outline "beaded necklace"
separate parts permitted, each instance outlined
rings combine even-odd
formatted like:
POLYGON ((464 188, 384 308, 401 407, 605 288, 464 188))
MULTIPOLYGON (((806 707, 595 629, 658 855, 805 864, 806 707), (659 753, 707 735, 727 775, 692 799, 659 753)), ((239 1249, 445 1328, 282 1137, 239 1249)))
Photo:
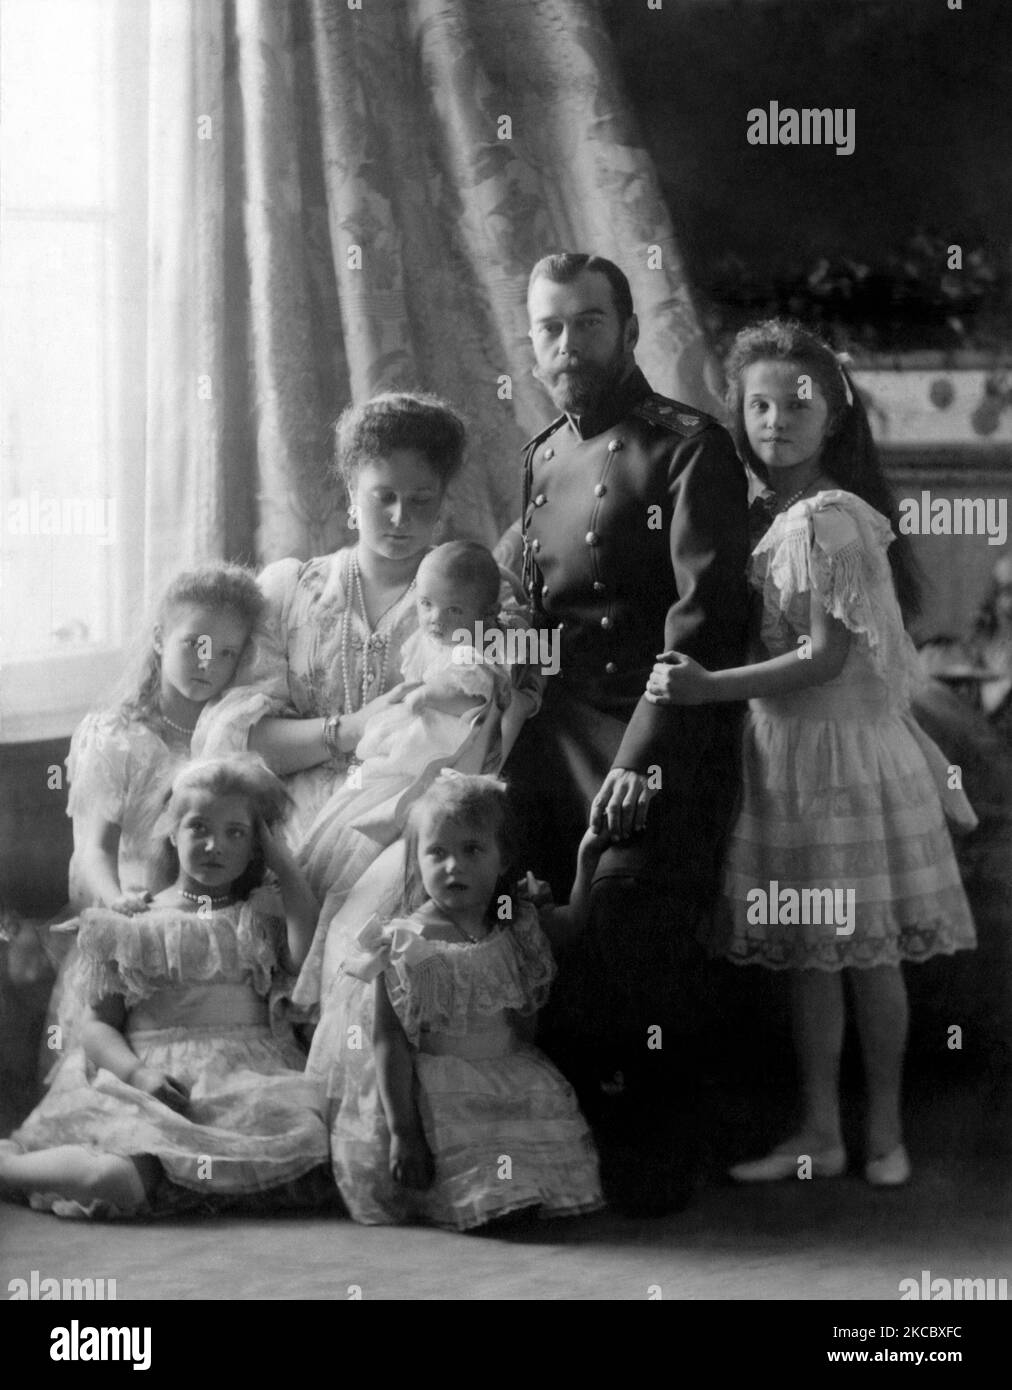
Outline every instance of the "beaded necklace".
POLYGON ((342 614, 340 645, 340 665, 344 694, 344 707, 342 713, 352 713, 366 704, 373 679, 369 661, 370 652, 381 652, 377 693, 382 693, 387 671, 392 622, 385 633, 381 631, 383 622, 415 586, 414 576, 407 586, 377 619, 375 628, 370 628, 367 613, 357 552, 353 551, 350 558, 349 599, 342 614), (354 703, 351 678, 351 648, 352 610, 357 606, 367 633, 363 645, 362 679, 358 702, 354 703))

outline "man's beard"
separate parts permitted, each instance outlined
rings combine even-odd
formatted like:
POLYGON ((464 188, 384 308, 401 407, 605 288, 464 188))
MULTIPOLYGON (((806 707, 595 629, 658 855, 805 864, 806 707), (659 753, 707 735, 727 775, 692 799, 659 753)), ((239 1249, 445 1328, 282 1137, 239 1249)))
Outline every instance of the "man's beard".
POLYGON ((606 364, 587 363, 552 370, 535 367, 532 374, 544 386, 558 410, 578 416, 592 409, 617 386, 625 371, 625 354, 620 348, 606 364))

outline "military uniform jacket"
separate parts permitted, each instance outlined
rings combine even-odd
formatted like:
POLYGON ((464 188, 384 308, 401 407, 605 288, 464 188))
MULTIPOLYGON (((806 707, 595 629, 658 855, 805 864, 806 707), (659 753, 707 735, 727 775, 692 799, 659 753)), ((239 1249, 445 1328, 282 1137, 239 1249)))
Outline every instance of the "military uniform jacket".
POLYGON ((573 695, 628 723, 612 765, 643 772, 656 763, 670 764, 683 745, 689 762, 699 711, 653 705, 644 698, 645 685, 658 652, 679 649, 709 669, 741 665, 747 658, 747 565, 749 550, 746 474, 727 432, 710 415, 654 394, 637 367, 599 407, 576 420, 562 415, 526 447, 523 525, 526 580, 536 625, 560 628, 560 671, 556 677, 573 695))

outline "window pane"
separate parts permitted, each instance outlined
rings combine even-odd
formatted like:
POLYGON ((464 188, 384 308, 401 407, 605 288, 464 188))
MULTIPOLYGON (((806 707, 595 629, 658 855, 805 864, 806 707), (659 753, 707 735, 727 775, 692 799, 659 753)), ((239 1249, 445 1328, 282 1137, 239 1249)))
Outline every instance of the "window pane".
POLYGON ((0 10, 0 110, 2 117, 3 202, 7 207, 94 206, 103 198, 102 66, 104 57, 103 32, 110 8, 101 0, 5 0, 0 10))
POLYGON ((114 641, 111 589, 117 534, 116 498, 109 495, 105 441, 103 288, 105 267, 105 234, 102 222, 6 220, 0 252, 0 294, 5 309, 0 319, 0 361, 4 384, 2 424, 3 465, 0 495, 3 516, 2 621, 6 659, 114 641))

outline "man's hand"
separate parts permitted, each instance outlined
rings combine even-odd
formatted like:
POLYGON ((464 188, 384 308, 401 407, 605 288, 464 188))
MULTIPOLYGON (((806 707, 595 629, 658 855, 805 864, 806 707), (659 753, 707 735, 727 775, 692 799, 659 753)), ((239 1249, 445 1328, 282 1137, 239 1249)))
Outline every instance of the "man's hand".
POLYGON ((599 834, 606 829, 613 841, 626 840, 634 833, 642 831, 645 826, 649 804, 656 792, 648 787, 646 775, 626 769, 614 768, 609 771, 591 806, 590 829, 599 834))

